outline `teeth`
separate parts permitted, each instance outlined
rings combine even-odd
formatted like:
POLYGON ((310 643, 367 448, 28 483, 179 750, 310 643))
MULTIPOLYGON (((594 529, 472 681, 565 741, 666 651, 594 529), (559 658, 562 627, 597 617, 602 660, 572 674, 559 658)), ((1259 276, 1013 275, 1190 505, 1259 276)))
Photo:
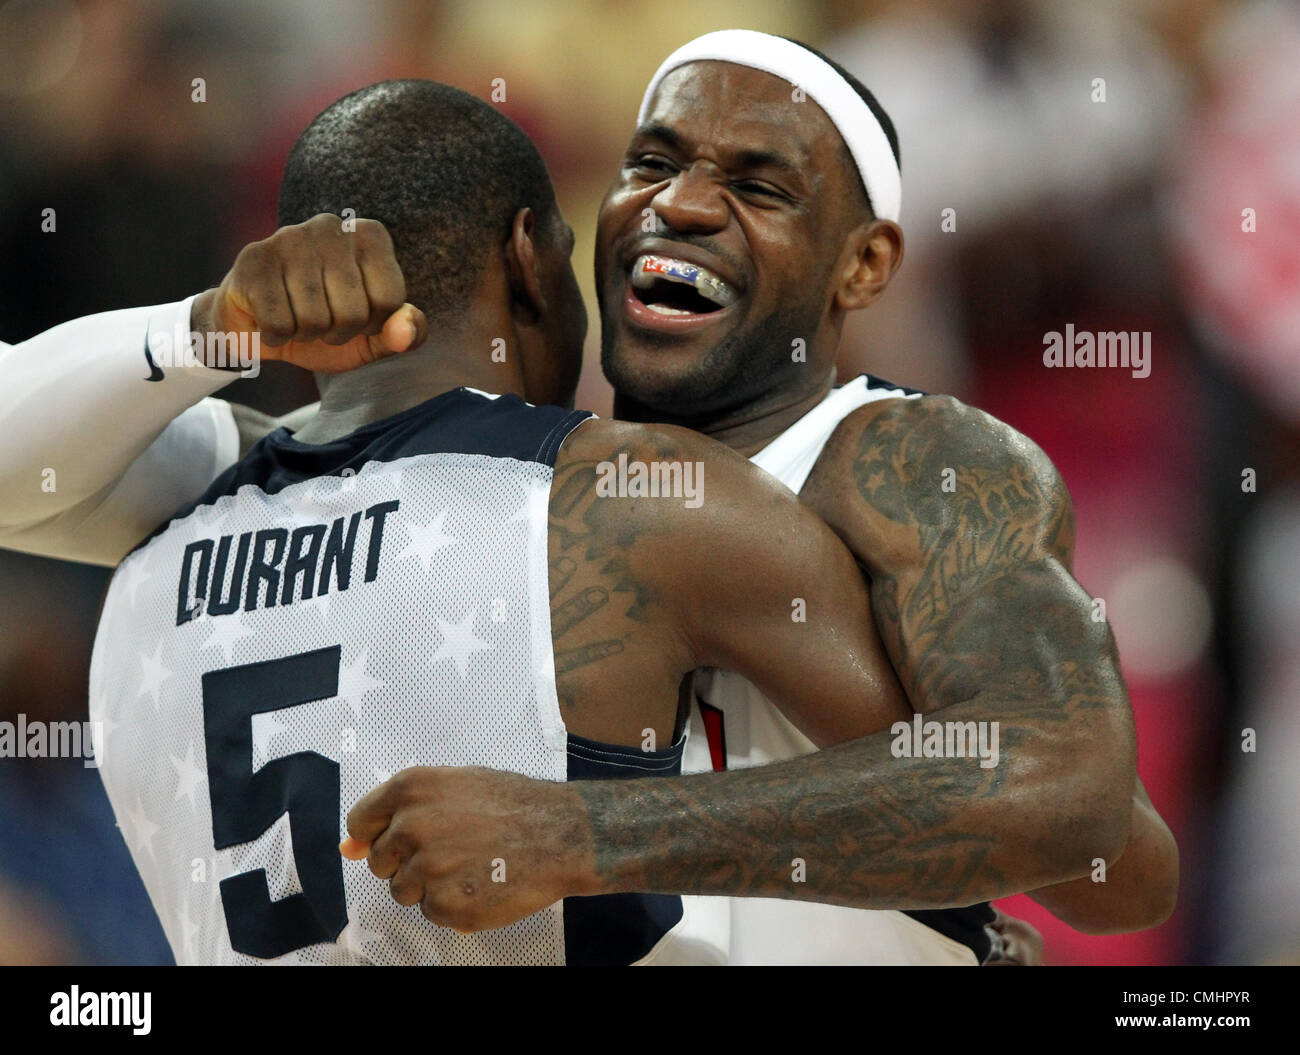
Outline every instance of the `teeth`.
MULTIPOLYGON (((737 295, 723 280, 702 267, 671 257, 643 253, 635 262, 631 278, 634 288, 647 289, 660 279, 692 286, 702 296, 721 307, 725 307, 735 302, 737 295)), ((662 314, 691 314, 687 312, 671 310, 662 310, 662 314)))
POLYGON ((667 305, 657 304, 646 305, 650 310, 662 315, 670 315, 675 316, 690 315, 694 313, 682 309, 678 309, 667 305))

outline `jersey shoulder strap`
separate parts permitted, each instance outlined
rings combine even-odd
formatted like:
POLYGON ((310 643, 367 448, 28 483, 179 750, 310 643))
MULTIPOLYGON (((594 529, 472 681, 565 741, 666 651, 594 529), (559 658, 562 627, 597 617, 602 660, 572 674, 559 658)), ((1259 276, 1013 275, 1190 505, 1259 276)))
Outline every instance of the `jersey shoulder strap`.
POLYGON ((514 395, 498 395, 462 387, 441 394, 400 413, 369 424, 325 444, 306 444, 295 440, 287 428, 276 429, 254 445, 245 457, 219 475, 199 498, 183 506, 134 548, 139 549, 175 521, 250 484, 270 495, 308 479, 330 476, 352 476, 372 461, 388 462, 424 454, 466 454, 538 463, 553 468, 561 443, 577 425, 595 415, 556 406, 535 406, 514 395))

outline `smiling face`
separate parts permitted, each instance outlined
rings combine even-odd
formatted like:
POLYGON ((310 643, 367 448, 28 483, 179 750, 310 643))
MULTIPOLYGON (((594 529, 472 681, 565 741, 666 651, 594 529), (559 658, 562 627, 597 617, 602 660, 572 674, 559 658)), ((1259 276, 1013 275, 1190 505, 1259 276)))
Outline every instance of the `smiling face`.
POLYGON ((664 77, 601 208, 597 233, 596 282, 602 322, 602 367, 622 402, 660 419, 687 420, 728 415, 743 407, 816 389, 832 369, 843 312, 861 305, 862 254, 879 222, 873 223, 856 169, 835 126, 812 100, 796 98, 792 85, 779 77, 731 63, 708 61, 687 64, 664 77), (806 357, 792 354, 803 340, 806 357))

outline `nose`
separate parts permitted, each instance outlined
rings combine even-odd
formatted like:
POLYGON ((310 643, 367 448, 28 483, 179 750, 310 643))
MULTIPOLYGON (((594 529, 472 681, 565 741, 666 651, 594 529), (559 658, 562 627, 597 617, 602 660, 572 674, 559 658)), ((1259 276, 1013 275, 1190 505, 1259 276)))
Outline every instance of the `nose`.
POLYGON ((678 172, 652 199, 653 210, 671 229, 682 232, 717 231, 725 227, 729 217, 729 208, 714 177, 701 162, 678 172))

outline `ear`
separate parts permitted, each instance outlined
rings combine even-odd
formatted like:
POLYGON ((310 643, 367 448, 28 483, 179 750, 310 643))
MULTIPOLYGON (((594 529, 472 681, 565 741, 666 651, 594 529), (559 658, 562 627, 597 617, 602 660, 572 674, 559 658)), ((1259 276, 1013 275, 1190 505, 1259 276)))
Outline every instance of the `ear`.
POLYGON ((858 227, 851 233, 846 246, 840 285, 836 292, 835 303, 842 310, 851 311, 866 307, 882 294, 901 263, 903 255, 903 239, 901 230, 895 222, 887 220, 873 220, 858 227))
POLYGON ((505 246, 505 262, 512 314, 526 324, 534 324, 546 313, 547 303, 542 288, 537 250, 535 239, 537 234, 535 217, 531 209, 525 207, 518 211, 513 220, 509 239, 505 246))

